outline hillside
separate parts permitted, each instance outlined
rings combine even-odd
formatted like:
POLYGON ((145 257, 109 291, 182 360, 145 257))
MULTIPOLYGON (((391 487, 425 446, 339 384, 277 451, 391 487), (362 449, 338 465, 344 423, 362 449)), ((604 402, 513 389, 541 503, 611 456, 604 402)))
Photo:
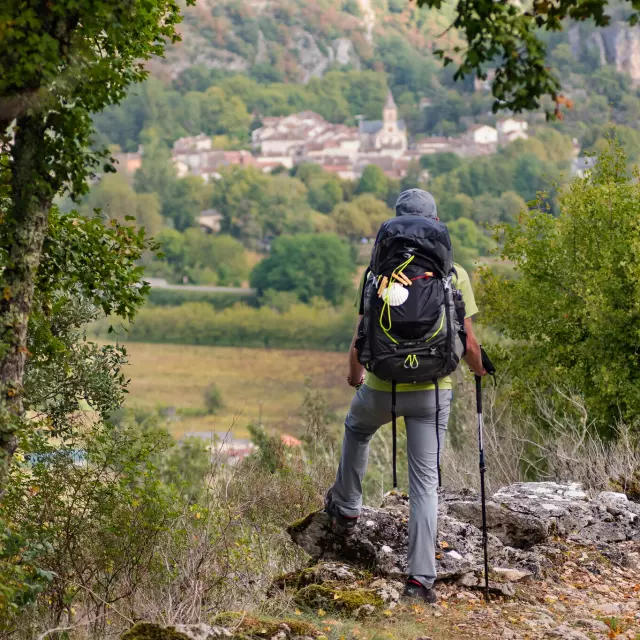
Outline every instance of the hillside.
MULTIPOLYGON (((273 81, 307 82, 311 77, 319 77, 333 65, 350 67, 356 69, 389 67, 389 60, 381 49, 400 36, 405 42, 406 55, 420 55, 426 62, 432 44, 448 25, 448 9, 441 12, 423 12, 403 0, 324 0, 318 3, 307 0, 227 0, 220 2, 206 0, 186 10, 182 27, 183 43, 169 52, 163 71, 173 78, 190 66, 201 65, 209 68, 258 73, 273 81)), ((456 35, 451 31, 437 41, 447 46, 457 44, 456 35)))
MULTIPOLYGON (((403 0, 262 0, 204 0, 185 10, 185 19, 181 27, 183 42, 169 51, 166 62, 155 64, 154 71, 174 79, 186 69, 194 66, 260 75, 271 81, 308 82, 310 78, 321 76, 332 67, 348 66, 354 69, 384 70, 395 76, 402 73, 397 64, 420 59, 428 70, 433 64, 431 49, 436 48, 451 49, 460 42, 456 32, 448 29, 453 3, 446 3, 440 11, 421 9, 403 0)), ((565 42, 578 62, 593 61, 601 65, 611 65, 619 72, 630 74, 634 82, 640 82, 640 32, 624 23, 625 8, 613 6, 614 19, 608 28, 596 30, 590 23, 574 24, 563 35, 555 34, 549 39, 552 47, 565 42)))

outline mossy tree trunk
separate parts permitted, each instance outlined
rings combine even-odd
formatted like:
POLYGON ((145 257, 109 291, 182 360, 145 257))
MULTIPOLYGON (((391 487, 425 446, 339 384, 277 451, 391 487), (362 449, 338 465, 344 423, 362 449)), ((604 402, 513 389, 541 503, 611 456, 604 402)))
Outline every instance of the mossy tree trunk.
POLYGON ((40 150, 46 130, 45 117, 35 115, 22 117, 16 121, 14 142, 9 163, 9 173, 11 201, 0 221, 3 227, 2 239, 6 253, 7 265, 1 276, 2 284, 0 299, 0 379, 2 398, 4 406, 0 418, 0 496, 3 490, 8 465, 16 447, 16 430, 23 417, 23 380, 27 354, 27 330, 34 297, 35 284, 48 222, 48 214, 56 187, 56 177, 48 172, 40 150))

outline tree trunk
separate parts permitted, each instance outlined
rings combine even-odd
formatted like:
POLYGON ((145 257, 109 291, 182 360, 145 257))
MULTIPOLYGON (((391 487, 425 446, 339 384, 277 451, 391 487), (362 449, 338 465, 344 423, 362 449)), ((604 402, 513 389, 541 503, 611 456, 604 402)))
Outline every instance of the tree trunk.
POLYGON ((27 330, 34 297, 34 288, 48 222, 48 215, 53 196, 52 179, 46 170, 46 160, 42 149, 46 129, 44 119, 36 115, 18 118, 10 163, 11 179, 11 206, 0 223, 5 227, 2 237, 8 252, 8 260, 5 270, 0 276, 3 288, 0 294, 0 401, 5 406, 0 409, 0 496, 3 492, 7 469, 16 447, 16 431, 23 417, 23 380, 27 351, 27 330))

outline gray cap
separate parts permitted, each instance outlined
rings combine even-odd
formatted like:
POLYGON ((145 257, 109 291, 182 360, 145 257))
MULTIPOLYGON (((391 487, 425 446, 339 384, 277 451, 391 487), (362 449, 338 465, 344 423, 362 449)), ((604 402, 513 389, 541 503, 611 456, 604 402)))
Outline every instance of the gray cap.
POLYGON ((433 197, 430 193, 420 189, 414 188, 402 192, 397 199, 395 207, 396 211, 396 216, 413 215, 422 216, 428 218, 437 218, 437 209, 435 201, 433 197))

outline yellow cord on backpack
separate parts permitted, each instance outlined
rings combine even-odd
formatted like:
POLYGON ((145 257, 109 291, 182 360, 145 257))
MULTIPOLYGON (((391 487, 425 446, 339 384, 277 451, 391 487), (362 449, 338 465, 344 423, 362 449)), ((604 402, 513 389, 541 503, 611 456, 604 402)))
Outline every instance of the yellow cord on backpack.
MULTIPOLYGON (((385 294, 383 294, 383 304, 379 320, 380 326, 385 334, 393 343, 398 344, 398 343, 390 334, 392 325, 389 299, 389 289, 387 289, 385 294), (387 318, 387 324, 385 327, 385 311, 387 318)), ((409 256, 411 257, 399 266, 392 272, 391 279, 399 273, 402 273, 405 268, 411 263, 415 256, 409 256)))
POLYGON ((419 361, 417 355, 413 354, 409 354, 405 359, 404 364, 404 368, 407 369, 411 368, 412 369, 417 369, 419 365, 419 361))

